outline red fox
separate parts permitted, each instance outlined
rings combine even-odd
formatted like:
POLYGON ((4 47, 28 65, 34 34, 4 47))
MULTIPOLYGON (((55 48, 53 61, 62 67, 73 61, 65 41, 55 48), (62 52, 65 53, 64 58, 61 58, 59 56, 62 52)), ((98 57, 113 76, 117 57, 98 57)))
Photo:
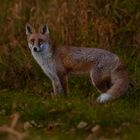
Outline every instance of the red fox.
POLYGON ((97 99, 97 102, 102 103, 104 103, 115 99, 119 97, 125 93, 128 88, 129 84, 129 80, 127 72, 124 66, 118 56, 108 51, 103 49, 93 48, 75 47, 59 46, 52 45, 50 42, 49 35, 49 30, 47 25, 43 26, 40 32, 35 32, 31 25, 30 24, 26 24, 26 30, 28 45, 34 58, 43 70, 45 74, 49 77, 52 82, 53 87, 54 95, 58 95, 59 94, 64 93, 64 95, 68 95, 68 74, 73 73, 88 73, 90 76, 92 83, 97 89, 101 94, 97 99))

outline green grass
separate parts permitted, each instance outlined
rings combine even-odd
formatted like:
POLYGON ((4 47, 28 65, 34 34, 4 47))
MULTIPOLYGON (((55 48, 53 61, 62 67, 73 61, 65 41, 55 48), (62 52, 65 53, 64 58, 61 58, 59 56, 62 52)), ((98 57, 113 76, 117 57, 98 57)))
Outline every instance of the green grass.
MULTIPOLYGON (((20 120, 21 126, 27 121, 31 123, 33 121, 36 123, 31 125, 34 126, 28 130, 29 135, 27 139, 30 139, 30 137, 35 140, 41 140, 45 139, 56 140, 62 140, 67 138, 69 140, 81 140, 88 136, 91 132, 91 128, 97 124, 101 126, 101 130, 100 134, 97 138, 103 137, 110 138, 115 138, 117 137, 121 139, 131 139, 136 139, 140 138, 139 132, 140 126, 140 105, 138 101, 137 103, 135 97, 130 93, 134 91, 132 89, 129 91, 128 96, 124 96, 124 97, 114 102, 106 104, 97 104, 96 99, 92 92, 89 96, 85 95, 83 90, 80 91, 79 87, 71 85, 72 86, 71 95, 69 98, 59 97, 53 99, 48 95, 44 97, 34 93, 30 90, 8 91, 0 91, 0 125, 6 124, 10 123, 9 117, 12 113, 16 112, 20 112, 20 120), (86 122, 88 125, 84 128, 78 129, 77 125, 82 121, 86 122), (121 129, 118 135, 115 131, 116 129, 121 129)), ((2 135, 0 135, 0 138, 6 138, 2 135)), ((83 84, 82 85, 85 89, 87 87, 83 84)), ((78 82, 77 85, 81 86, 78 82)), ((78 79, 75 79, 76 83, 78 79)), ((97 96, 97 94, 94 95, 97 96)))

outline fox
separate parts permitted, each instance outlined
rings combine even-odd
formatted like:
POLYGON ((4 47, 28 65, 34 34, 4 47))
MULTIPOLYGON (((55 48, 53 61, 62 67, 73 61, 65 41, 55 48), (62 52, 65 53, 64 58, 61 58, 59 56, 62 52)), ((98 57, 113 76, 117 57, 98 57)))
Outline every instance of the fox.
POLYGON ((35 59, 46 75, 48 76, 52 83, 53 89, 53 96, 55 96, 63 94, 64 96, 68 96, 69 94, 68 83, 68 76, 71 74, 81 74, 85 73, 89 75, 91 80, 91 82, 100 94, 97 98, 96 101, 99 103, 104 103, 112 101, 118 98, 124 94, 127 90, 129 86, 129 82, 128 73, 124 65, 120 59, 117 55, 111 52, 104 49, 73 46, 65 46, 53 44, 50 38, 50 32, 47 24, 46 24, 40 28, 40 30, 36 32, 34 28, 28 23, 25 26, 28 46, 34 59, 35 59))

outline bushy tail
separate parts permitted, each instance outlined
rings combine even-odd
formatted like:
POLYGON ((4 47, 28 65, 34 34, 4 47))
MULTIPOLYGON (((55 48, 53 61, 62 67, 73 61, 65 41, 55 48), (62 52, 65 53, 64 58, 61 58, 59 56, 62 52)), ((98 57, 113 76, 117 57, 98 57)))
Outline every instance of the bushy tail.
POLYGON ((127 90, 129 86, 129 81, 128 74, 123 64, 120 63, 111 73, 111 78, 112 86, 105 92, 107 93, 100 94, 102 95, 98 97, 97 100, 99 102, 106 102, 110 100, 113 100, 119 97, 124 94, 127 90))
POLYGON ((114 70, 111 75, 111 80, 113 84, 111 88, 107 91, 108 93, 114 96, 114 99, 116 96, 116 98, 120 96, 126 92, 129 86, 129 81, 128 74, 123 64, 119 64, 114 70))

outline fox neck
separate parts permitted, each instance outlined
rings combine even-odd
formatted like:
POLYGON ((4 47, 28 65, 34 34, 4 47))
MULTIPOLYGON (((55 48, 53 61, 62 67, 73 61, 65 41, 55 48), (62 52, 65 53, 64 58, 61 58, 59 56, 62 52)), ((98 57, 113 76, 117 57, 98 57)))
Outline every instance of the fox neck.
POLYGON ((44 44, 44 49, 40 52, 36 52, 32 50, 32 52, 31 50, 32 54, 35 59, 39 64, 40 65, 45 65, 46 61, 51 60, 52 60, 52 49, 50 45, 48 44, 44 44))
POLYGON ((47 76, 52 80, 55 80, 52 78, 56 77, 56 69, 54 65, 53 59, 53 55, 52 51, 51 46, 50 47, 47 43, 44 47, 45 47, 43 51, 41 52, 36 52, 32 51, 32 54, 35 59, 42 69, 47 76))

